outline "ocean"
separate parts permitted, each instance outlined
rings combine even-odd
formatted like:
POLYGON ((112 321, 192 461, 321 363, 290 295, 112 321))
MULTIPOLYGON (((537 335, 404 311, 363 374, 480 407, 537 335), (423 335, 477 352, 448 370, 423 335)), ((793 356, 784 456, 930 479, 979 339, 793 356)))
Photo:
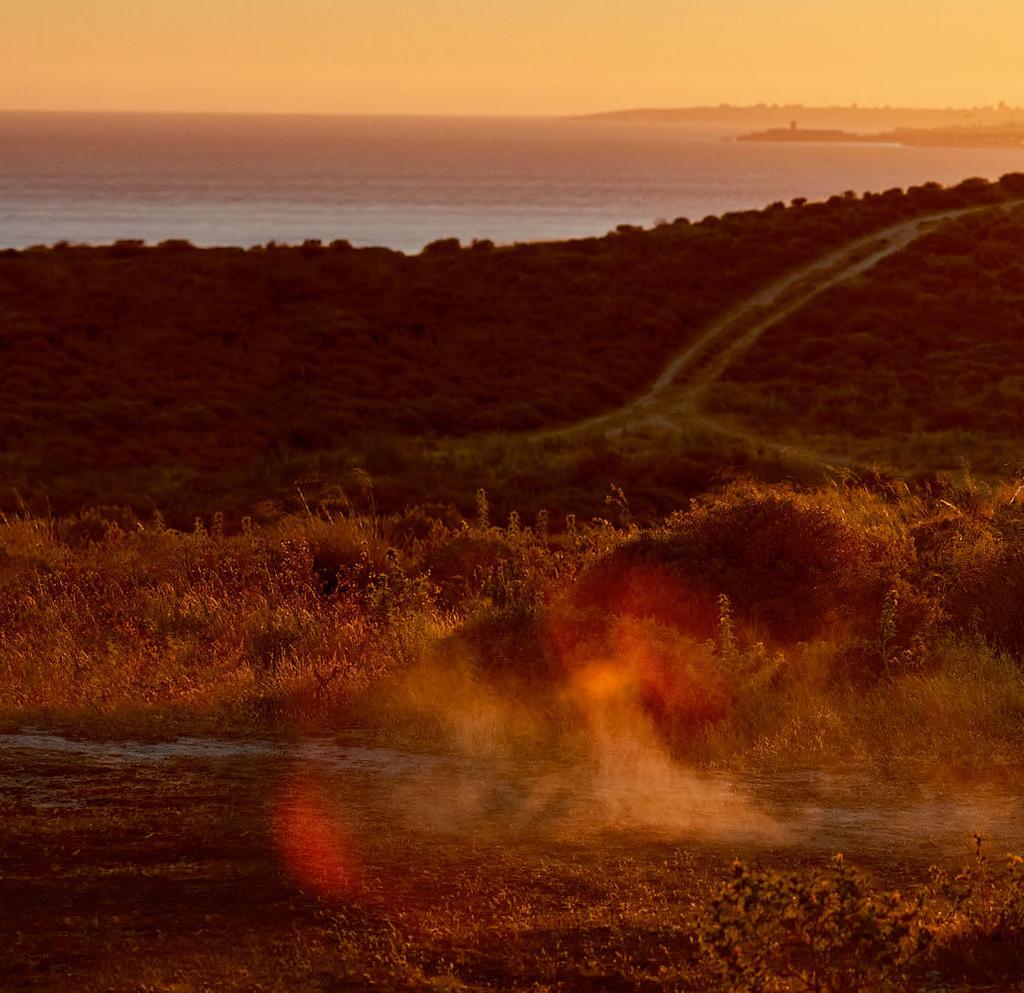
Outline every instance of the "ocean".
POLYGON ((1024 168, 1021 150, 914 148, 883 145, 825 145, 736 143, 731 130, 602 121, 544 119, 68 114, 4 114, 0 114, 0 247, 20 247, 64 241, 93 244, 128 238, 153 242, 180 237, 201 245, 240 245, 344 238, 357 245, 382 245, 412 253, 440 237, 488 238, 501 243, 601 234, 622 223, 650 225, 660 219, 692 218, 804 196, 814 199, 849 190, 878 190, 936 180, 947 184, 974 175, 992 178, 1024 168))

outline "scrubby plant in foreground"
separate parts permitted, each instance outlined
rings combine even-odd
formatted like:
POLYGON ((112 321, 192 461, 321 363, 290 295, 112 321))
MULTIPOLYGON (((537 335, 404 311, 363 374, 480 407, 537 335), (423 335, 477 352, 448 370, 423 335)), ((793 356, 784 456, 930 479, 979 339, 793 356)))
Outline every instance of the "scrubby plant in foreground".
POLYGON ((807 991, 811 993, 839 993, 906 988, 908 970, 923 956, 932 936, 922 921, 923 896, 908 900, 898 893, 880 894, 873 892, 865 877, 848 866, 840 854, 822 874, 755 871, 737 862, 732 880, 712 903, 709 923, 701 937, 705 948, 716 962, 728 987, 737 991, 807 991))
POLYGON ((735 862, 732 877, 710 902, 699 937, 705 956, 725 987, 738 993, 843 993, 920 989, 925 976, 961 983, 1019 981, 1024 947, 1024 858, 1010 854, 1002 867, 987 858, 979 838, 976 859, 957 870, 932 867, 929 881, 913 887, 910 893, 881 890, 838 854, 825 869, 771 870, 735 862))

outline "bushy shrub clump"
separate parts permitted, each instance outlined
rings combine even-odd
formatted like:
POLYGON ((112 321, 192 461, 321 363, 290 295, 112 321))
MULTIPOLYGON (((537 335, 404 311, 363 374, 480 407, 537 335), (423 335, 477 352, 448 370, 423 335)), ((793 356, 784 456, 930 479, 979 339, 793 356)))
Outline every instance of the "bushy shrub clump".
POLYGON ((828 502, 786 488, 741 484, 697 502, 690 511, 673 514, 663 525, 616 549, 584 578, 583 586, 605 610, 650 614, 676 623, 682 628, 704 636, 712 636, 717 620, 716 599, 725 593, 741 621, 777 642, 792 643, 819 635, 846 632, 863 633, 877 621, 887 593, 901 583, 914 551, 894 531, 865 527, 828 502))

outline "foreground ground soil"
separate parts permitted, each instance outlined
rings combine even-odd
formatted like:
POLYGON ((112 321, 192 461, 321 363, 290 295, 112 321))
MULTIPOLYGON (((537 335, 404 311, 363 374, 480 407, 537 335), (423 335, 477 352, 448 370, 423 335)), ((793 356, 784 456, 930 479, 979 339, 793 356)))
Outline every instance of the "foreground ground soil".
MULTIPOLYGON (((111 748, 76 753, 5 747, 0 751, 0 804, 5 826, 0 845, 0 989, 15 991, 321 991, 355 989, 707 989, 711 981, 696 938, 702 916, 737 855, 777 868, 814 866, 827 860, 828 832, 798 848, 760 828, 720 793, 710 798, 727 813, 719 836, 619 827, 612 821, 548 822, 545 812, 561 801, 547 793, 542 807, 526 805, 518 783, 495 791, 479 777, 441 780, 406 753, 349 747, 347 773, 339 775, 307 750, 307 760, 256 745, 240 756, 214 750, 137 761, 111 748), (400 773, 382 784, 381 756, 400 773)), ((1015 942, 987 941, 936 965, 952 988, 1021 988, 1022 962, 1015 942)), ((860 865, 885 887, 912 887, 927 875, 928 844, 910 859, 896 834, 860 853, 860 865)))
MULTIPOLYGON (((4 990, 291 990, 470 988, 635 988, 638 983, 685 977, 693 951, 684 906, 726 869, 727 860, 678 852, 673 846, 608 846, 584 851, 574 845, 395 831, 360 836, 359 868, 348 875, 323 855, 348 846, 316 824, 310 798, 292 795, 292 808, 277 809, 287 773, 278 761, 254 759, 200 765, 186 761, 116 768, 98 761, 6 753, 0 761, 5 781, 14 775, 23 785, 3 789, 5 829, 0 856, 0 930, 5 948, 0 984, 4 990), (300 863, 289 865, 274 824, 298 817, 300 863)), ((349 810, 365 798, 347 797, 349 810)))

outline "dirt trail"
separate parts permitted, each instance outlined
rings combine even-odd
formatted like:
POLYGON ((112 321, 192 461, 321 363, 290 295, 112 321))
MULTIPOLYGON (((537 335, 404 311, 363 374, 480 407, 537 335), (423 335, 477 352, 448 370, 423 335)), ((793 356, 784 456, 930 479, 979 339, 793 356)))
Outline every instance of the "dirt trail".
POLYGON ((86 808, 97 790, 108 795, 113 784, 145 776, 172 779, 187 769, 237 769, 243 780, 249 767, 277 771, 276 778, 316 779, 326 794, 356 798, 371 832, 395 829, 433 837, 524 836, 589 843, 609 831, 746 851, 764 849, 827 853, 843 850, 863 858, 935 858, 969 852, 973 832, 981 832, 999 847, 1024 848, 1024 794, 994 783, 917 785, 879 779, 865 772, 792 771, 773 774, 701 772, 675 763, 640 777, 632 767, 560 756, 477 756, 454 750, 408 750, 362 732, 295 742, 187 738, 158 743, 80 741, 45 733, 0 735, 0 804, 44 812, 86 808))
POLYGON ((611 438, 629 430, 648 428, 671 433, 682 429, 719 435, 783 457, 819 465, 854 466, 852 459, 806 446, 780 443, 699 410, 699 395, 760 339, 763 334, 837 284, 867 272, 883 260, 903 250, 941 224, 971 214, 992 210, 1007 210, 1024 204, 1021 199, 1002 204, 956 209, 918 217, 874 233, 834 251, 765 288, 717 320, 677 353, 645 393, 618 409, 564 427, 535 432, 532 441, 569 440, 598 431, 611 438))
MULTIPOLYGON (((882 891, 916 892, 931 879, 931 864, 953 869, 972 858, 976 830, 995 864, 1024 844, 1024 799, 1017 785, 919 784, 812 771, 765 777, 681 772, 672 777, 614 776, 568 763, 562 753, 531 763, 522 757, 400 750, 363 732, 335 741, 244 742, 193 738, 171 743, 78 742, 40 733, 0 737, 0 990, 38 993, 215 990, 231 993, 296 990, 610 990, 719 988, 692 944, 738 856, 761 868, 819 873, 839 850, 882 891)), ((1019 943, 989 940, 982 935, 918 989, 969 989, 1020 988, 1019 943)))

